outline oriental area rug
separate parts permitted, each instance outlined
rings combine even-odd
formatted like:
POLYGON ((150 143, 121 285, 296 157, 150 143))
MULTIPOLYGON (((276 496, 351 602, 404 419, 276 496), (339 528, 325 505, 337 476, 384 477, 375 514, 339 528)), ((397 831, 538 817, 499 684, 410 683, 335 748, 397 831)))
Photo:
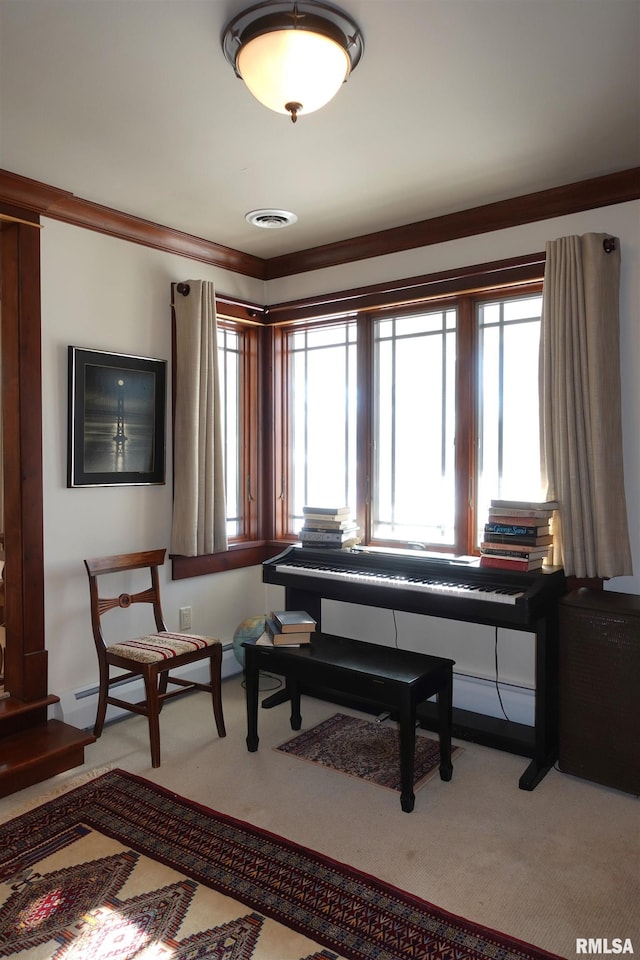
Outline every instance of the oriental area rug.
POLYGON ((134 775, 114 769, 0 826, 0 956, 47 960, 426 960, 550 960, 551 954, 469 922, 336 861, 243 822, 194 803, 134 775))
MULTIPOLYGON (((336 714, 282 744, 274 749, 301 759, 321 765, 400 793, 401 788, 400 771, 400 747, 399 728, 395 726, 386 726, 373 720, 364 719, 342 714, 336 714)), ((414 789, 421 787, 439 771, 439 742, 418 732, 415 739, 414 789)), ((463 748, 452 746, 452 759, 461 754, 463 748)))

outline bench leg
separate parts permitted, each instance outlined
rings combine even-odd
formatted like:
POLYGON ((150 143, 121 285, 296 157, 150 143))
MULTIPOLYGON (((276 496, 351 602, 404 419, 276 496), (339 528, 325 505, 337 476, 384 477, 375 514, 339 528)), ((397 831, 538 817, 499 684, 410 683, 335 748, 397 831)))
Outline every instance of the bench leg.
POLYGON ((448 678, 447 682, 436 696, 438 716, 438 724, 440 747, 440 763, 439 768, 440 776, 443 781, 451 780, 453 769, 451 758, 452 701, 452 670, 448 678))
POLYGON ((412 697, 408 695, 402 702, 399 713, 400 733, 401 798, 401 807, 403 811, 409 813, 414 809, 415 798, 414 789, 415 727, 416 713, 415 704, 412 697))
POLYGON ((259 671, 254 656, 250 655, 250 649, 245 646, 245 680, 247 715, 247 735, 246 742, 249 753, 257 751, 259 740, 257 729, 258 703, 259 671))

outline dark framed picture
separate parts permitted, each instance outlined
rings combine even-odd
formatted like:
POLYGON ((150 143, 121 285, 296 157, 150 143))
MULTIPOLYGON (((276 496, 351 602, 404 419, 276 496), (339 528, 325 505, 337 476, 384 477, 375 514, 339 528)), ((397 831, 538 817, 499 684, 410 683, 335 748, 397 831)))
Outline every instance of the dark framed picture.
POLYGON ((68 487, 159 484, 165 483, 165 443, 166 361, 105 352, 69 346, 68 474, 67 483, 68 487))

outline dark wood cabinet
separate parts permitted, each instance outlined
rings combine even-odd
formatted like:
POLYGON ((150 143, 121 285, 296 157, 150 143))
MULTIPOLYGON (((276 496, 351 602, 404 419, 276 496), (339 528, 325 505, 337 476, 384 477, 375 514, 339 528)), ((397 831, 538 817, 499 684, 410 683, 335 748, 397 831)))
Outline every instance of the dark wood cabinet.
POLYGON ((640 596, 607 591, 581 589, 566 595, 559 603, 559 767, 564 772, 633 794, 640 794, 640 596))

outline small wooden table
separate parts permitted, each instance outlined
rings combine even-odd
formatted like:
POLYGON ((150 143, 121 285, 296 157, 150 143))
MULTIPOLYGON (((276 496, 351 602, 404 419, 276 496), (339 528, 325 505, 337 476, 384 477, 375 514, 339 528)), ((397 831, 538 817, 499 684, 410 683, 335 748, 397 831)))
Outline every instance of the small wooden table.
POLYGON ((417 705, 435 695, 437 699, 438 729, 440 745, 440 778, 446 781, 451 780, 452 669, 454 660, 392 648, 321 633, 314 633, 311 644, 298 647, 268 646, 244 643, 248 732, 246 740, 249 752, 256 752, 259 741, 257 729, 259 678, 261 669, 284 677, 287 693, 291 701, 291 728, 298 731, 301 727, 300 686, 312 692, 319 689, 350 695, 362 701, 382 707, 398 717, 400 729, 401 804, 403 812, 411 812, 414 807, 414 767, 416 712, 417 705))

